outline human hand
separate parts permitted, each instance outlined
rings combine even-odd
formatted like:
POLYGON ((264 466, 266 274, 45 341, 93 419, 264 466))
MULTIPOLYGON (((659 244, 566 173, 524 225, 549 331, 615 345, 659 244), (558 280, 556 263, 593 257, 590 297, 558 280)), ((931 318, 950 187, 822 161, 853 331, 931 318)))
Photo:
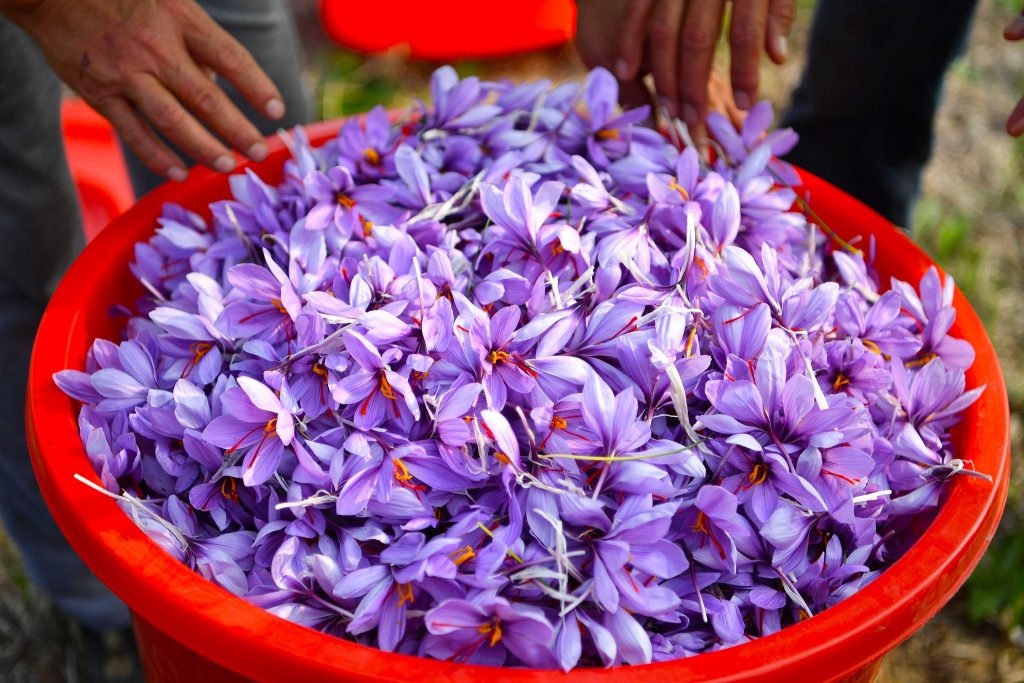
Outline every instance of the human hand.
MULTIPOLYGON (((1024 131, 1024 97, 1017 104, 1007 120, 1006 129, 1009 134, 1013 136, 1020 136, 1024 131)), ((1006 26, 1004 30, 1004 38, 1011 41, 1016 41, 1024 39, 1024 14, 1020 14, 1010 21, 1006 26)))
MULTIPOLYGON (((581 0, 579 7, 578 30, 581 56, 587 63, 610 66, 621 83, 635 83, 649 68, 662 104, 671 116, 680 116, 691 126, 701 126, 708 110, 708 86, 715 48, 724 18, 725 0, 634 0, 627 2, 604 0, 581 0), (596 39, 593 24, 603 24, 607 48, 601 54, 590 46, 596 39)), ((788 56, 787 37, 796 12, 795 0, 733 0, 729 37, 731 56, 731 78, 736 106, 743 110, 749 109, 756 101, 759 79, 759 62, 762 48, 776 64, 784 63, 788 56)))
POLYGON ((285 114, 281 94, 247 51, 218 25, 192 0, 50 0, 28 3, 23 0, 0 0, 0 8, 34 39, 57 74, 117 128, 126 144, 156 173, 181 182, 187 176, 186 165, 153 131, 157 132, 195 159, 223 173, 235 168, 235 156, 215 135, 256 161, 262 160, 268 152, 262 136, 253 124, 244 117, 214 80, 215 73, 233 84, 247 100, 273 120, 285 114))
POLYGON ((622 0, 577 0, 576 48, 584 64, 589 68, 601 66, 611 71, 619 82, 619 99, 623 106, 634 107, 652 103, 648 92, 642 81, 646 70, 636 67, 624 76, 623 57, 621 50, 621 34, 629 3, 622 0))

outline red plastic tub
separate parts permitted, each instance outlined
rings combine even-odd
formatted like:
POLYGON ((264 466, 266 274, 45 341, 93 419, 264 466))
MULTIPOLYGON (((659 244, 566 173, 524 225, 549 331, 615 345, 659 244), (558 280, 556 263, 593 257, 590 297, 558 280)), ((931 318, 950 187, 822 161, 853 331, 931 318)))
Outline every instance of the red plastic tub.
POLYGON ((374 53, 405 46, 412 58, 445 61, 456 59, 504 56, 562 45, 572 39, 575 30, 576 6, 574 0, 524 0, 508 1, 450 0, 440 3, 417 0, 393 0, 389 2, 357 2, 353 0, 321 0, 321 14, 324 27, 329 36, 341 46, 360 52, 374 53))
MULTIPOLYGON (((163 202, 174 201, 203 214, 209 202, 228 196, 228 178, 198 168, 184 185, 165 184, 119 218, 86 249, 57 290, 43 319, 31 363, 27 415, 28 435, 39 483, 54 516, 78 554, 132 609, 145 669, 150 681, 244 680, 365 681, 443 680, 476 683, 499 676, 502 681, 715 681, 870 681, 884 654, 922 626, 961 586, 989 543, 1004 506, 1009 476, 1009 420, 1006 393, 995 352, 976 315, 962 295, 956 292, 957 321, 953 333, 972 342, 978 357, 968 375, 969 386, 988 385, 955 433, 958 450, 974 460, 975 468, 994 476, 994 484, 972 477, 958 477, 936 521, 904 557, 856 596, 783 632, 729 649, 675 662, 606 670, 582 669, 567 675, 551 671, 489 669, 391 654, 336 639, 280 619, 233 596, 188 570, 148 540, 113 502, 73 479, 75 473, 93 477, 78 435, 75 403, 56 388, 50 376, 59 369, 83 367, 87 348, 95 337, 119 338, 118 324, 107 315, 111 303, 132 301, 140 289, 127 270, 135 242, 150 237, 163 202)), ((882 272, 916 282, 931 262, 915 245, 874 212, 820 180, 805 174, 805 193, 815 211, 845 238, 874 235, 879 245, 878 265, 882 272)), ((279 181, 285 150, 275 139, 268 161, 251 166, 270 181, 279 181)), ((338 128, 336 123, 310 128, 311 139, 323 141, 338 128)))
POLYGON ((68 163, 77 191, 86 241, 90 241, 113 219, 131 207, 135 198, 122 152, 115 133, 109 122, 80 99, 67 99, 62 104, 62 129, 68 163))

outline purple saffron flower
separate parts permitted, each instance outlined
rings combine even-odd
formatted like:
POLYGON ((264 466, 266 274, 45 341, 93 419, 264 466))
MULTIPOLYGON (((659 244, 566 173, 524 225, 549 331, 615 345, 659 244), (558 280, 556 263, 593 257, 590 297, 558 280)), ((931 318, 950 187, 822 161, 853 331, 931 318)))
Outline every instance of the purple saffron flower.
POLYGON ((955 320, 955 310, 952 306, 954 287, 952 278, 947 274, 941 283, 937 269, 932 265, 920 281, 920 297, 912 286, 897 280, 893 281, 893 288, 902 295, 903 310, 908 312, 921 332, 923 342, 918 358, 908 362, 909 367, 923 366, 937 356, 941 358, 946 367, 966 370, 974 361, 974 351, 968 342, 947 335, 955 320))
POLYGON ((390 364, 398 361, 402 355, 396 348, 389 349, 382 355, 365 337, 354 331, 346 330, 343 336, 345 347, 359 368, 339 381, 333 391, 333 397, 342 405, 357 405, 354 411, 354 420, 359 429, 368 429, 377 426, 386 419, 401 425, 409 425, 420 416, 419 403, 406 378, 391 369, 390 364))
POLYGON ((454 599, 443 602, 429 611, 424 618, 429 634, 423 641, 422 652, 437 659, 502 666, 510 653, 524 665, 547 669, 554 665, 550 647, 554 636, 554 631, 542 611, 528 605, 514 604, 488 593, 483 593, 469 600, 454 599))
POLYGON ((270 387, 249 377, 238 377, 238 387, 225 392, 222 398, 224 413, 212 420, 202 433, 202 439, 225 450, 225 456, 232 456, 245 450, 242 465, 242 480, 248 486, 254 486, 264 483, 273 476, 281 462, 286 447, 293 443, 295 424, 295 417, 298 407, 284 388, 279 397, 270 387))
POLYGON ((519 308, 515 306, 507 306, 496 312, 493 317, 476 316, 470 324, 469 343, 479 358, 479 372, 488 404, 493 409, 500 410, 505 406, 510 390, 521 394, 531 392, 536 385, 537 373, 526 359, 515 350, 513 338, 521 316, 519 308))

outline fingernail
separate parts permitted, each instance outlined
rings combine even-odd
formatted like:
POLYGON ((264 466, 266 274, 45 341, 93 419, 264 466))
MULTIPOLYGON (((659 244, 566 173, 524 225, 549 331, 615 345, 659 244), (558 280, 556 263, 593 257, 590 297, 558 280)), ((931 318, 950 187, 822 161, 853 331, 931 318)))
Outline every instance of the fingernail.
POLYGON ((166 171, 166 176, 171 180, 175 182, 184 182, 188 176, 188 171, 180 166, 172 166, 166 171))
POLYGON ((1007 124, 1007 132, 1012 136, 1016 137, 1024 133, 1024 116, 1018 116, 1010 119, 1007 124))
POLYGON ((699 125, 700 121, 700 115, 698 110, 693 104, 683 104, 683 119, 687 124, 689 126, 699 125))
POLYGON ((737 91, 734 95, 734 101, 738 108, 745 111, 750 109, 752 105, 752 97, 749 92, 741 91, 737 91))
POLYGON ((235 166, 235 160, 229 156, 223 155, 216 158, 211 167, 218 172, 223 173, 230 172, 235 166))
POLYGON ((268 101, 265 107, 265 114, 271 119, 279 119, 285 115, 285 104, 279 99, 275 98, 268 101))
POLYGON ((784 35, 775 36, 775 51, 778 57, 782 60, 786 60, 788 57, 788 38, 784 35))
POLYGON ((623 80, 628 79, 630 75, 629 65, 625 58, 620 57, 616 60, 614 65, 615 73, 618 79, 623 80))
POLYGON ((267 157, 268 149, 265 143, 261 141, 258 141, 250 146, 245 155, 250 159, 257 162, 262 161, 267 157))
POLYGON ((660 109, 671 118, 677 118, 677 109, 675 103, 666 97, 659 97, 658 101, 660 109))

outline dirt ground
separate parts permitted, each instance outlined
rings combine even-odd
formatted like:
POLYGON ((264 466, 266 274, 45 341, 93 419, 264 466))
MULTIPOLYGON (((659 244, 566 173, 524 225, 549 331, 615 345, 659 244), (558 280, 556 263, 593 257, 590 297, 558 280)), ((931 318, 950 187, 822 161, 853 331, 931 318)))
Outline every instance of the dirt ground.
MULTIPOLYGON (((1012 448, 1018 461, 1024 444, 1024 343, 1024 243, 1021 238, 1024 209, 1024 143, 1010 139, 1003 130, 1005 119, 1024 90, 1024 44, 1008 44, 1002 40, 1002 25, 1020 6, 1009 0, 981 0, 966 53, 951 70, 937 124, 937 140, 914 223, 914 237, 953 275, 984 319, 1000 357, 1009 390, 1012 415, 1012 448)), ((1008 509, 984 566, 944 610, 920 631, 887 656, 878 680, 883 683, 1024 683, 1024 637, 1020 621, 1024 605, 1024 505, 1024 468, 1015 463, 1008 509)), ((69 637, 62 621, 25 580, 16 552, 0 529, 0 683, 70 681, 67 648, 69 637)), ((410 64, 396 54, 364 61, 328 52, 316 25, 313 0, 295 0, 304 39, 310 53, 309 77, 322 114, 332 116, 351 111, 377 98, 398 104, 421 89, 434 65, 410 64)), ((495 63, 466 64, 459 68, 485 76, 547 74, 557 79, 571 77, 581 69, 569 49, 495 63)), ((806 1, 791 43, 796 58, 783 68, 764 68, 766 91, 780 109, 799 75, 801 49, 812 2, 806 1)))

